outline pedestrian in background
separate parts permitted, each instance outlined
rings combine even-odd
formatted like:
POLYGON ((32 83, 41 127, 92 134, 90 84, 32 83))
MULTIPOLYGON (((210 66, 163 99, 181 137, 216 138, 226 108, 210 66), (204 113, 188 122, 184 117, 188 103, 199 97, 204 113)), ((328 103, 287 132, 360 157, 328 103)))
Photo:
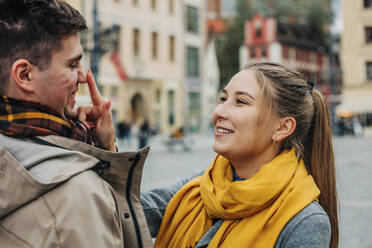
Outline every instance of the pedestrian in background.
POLYGON ((153 247, 141 205, 132 199, 138 199, 143 165, 148 150, 143 150, 136 153, 117 153, 114 140, 114 128, 109 101, 105 101, 98 91, 91 72, 85 73, 80 63, 83 53, 78 33, 87 29, 86 21, 80 13, 64 1, 56 0, 0 0, 0 150, 1 154, 0 167, 0 247, 40 247, 153 247), (75 96, 81 83, 88 83, 92 104, 78 109, 74 108, 76 101, 75 96))
POLYGON ((120 140, 124 148, 125 147, 130 148, 131 144, 131 126, 125 121, 121 121, 123 122, 119 122, 118 125, 117 130, 118 128, 119 136, 120 140))
POLYGON ((305 81, 300 73, 283 65, 271 63, 258 63, 250 65, 235 75, 222 91, 219 103, 213 113, 213 122, 215 133, 214 150, 218 153, 209 168, 201 175, 189 180, 184 180, 173 187, 156 189, 142 194, 142 202, 152 235, 156 238, 155 247, 268 247, 325 247, 337 248, 338 244, 338 221, 334 158, 329 115, 326 102, 318 90, 313 89, 313 83, 305 81))
POLYGON ((144 120, 140 127, 138 131, 138 147, 139 149, 144 147, 147 146, 148 140, 150 136, 151 132, 149 122, 146 120, 144 120))

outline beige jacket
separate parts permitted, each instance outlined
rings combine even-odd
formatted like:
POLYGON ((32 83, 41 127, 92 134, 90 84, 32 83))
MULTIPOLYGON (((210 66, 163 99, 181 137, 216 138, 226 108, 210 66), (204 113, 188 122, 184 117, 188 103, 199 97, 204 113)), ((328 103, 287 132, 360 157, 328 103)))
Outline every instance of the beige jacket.
POLYGON ((140 201, 140 183, 144 162, 148 152, 148 147, 137 152, 114 153, 102 150, 74 140, 56 136, 46 136, 41 138, 66 149, 36 143, 26 139, 18 139, 0 135, 0 247, 67 247, 71 248, 78 247, 121 247, 131 248, 152 247, 152 243, 140 201), (110 162, 110 167, 105 169, 101 178, 95 171, 89 170, 102 160, 110 162))

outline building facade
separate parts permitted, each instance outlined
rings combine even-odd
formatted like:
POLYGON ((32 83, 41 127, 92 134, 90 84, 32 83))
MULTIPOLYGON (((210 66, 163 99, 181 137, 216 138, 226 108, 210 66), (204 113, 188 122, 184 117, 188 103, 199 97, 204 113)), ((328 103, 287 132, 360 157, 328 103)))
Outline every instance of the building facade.
MULTIPOLYGON (((184 123, 184 66, 185 62, 184 43, 184 5, 178 0, 97 0, 99 30, 101 35, 99 39, 106 52, 100 56, 98 67, 99 71, 97 80, 104 97, 111 99, 113 115, 116 122, 124 121, 139 124, 146 120, 150 122, 151 127, 167 134, 184 123), (111 39, 112 33, 105 32, 114 26, 116 34, 111 39), (112 44, 106 49, 107 44, 112 44)), ((93 17, 94 1, 88 0, 70 0, 70 3, 79 9, 87 19, 89 29, 93 31, 93 17)), ((88 31, 83 43, 88 54, 86 64, 90 64, 89 59, 89 53, 93 46, 93 34, 88 31)), ((87 89, 84 89, 81 94, 87 96, 87 89)))
POLYGON ((330 87, 328 82, 329 74, 329 64, 328 55, 325 47, 314 39, 315 36, 313 30, 308 26, 292 23, 282 23, 273 18, 266 18, 259 14, 255 14, 251 20, 247 20, 245 24, 245 40, 240 52, 240 64, 242 68, 249 63, 264 61, 268 61, 286 64, 302 72, 308 80, 314 81, 323 94, 330 98, 330 87))
POLYGON ((205 25, 206 11, 206 2, 197 0, 183 0, 184 16, 184 41, 185 61, 184 74, 185 78, 184 83, 184 96, 185 94, 184 103, 185 109, 184 113, 185 125, 189 127, 193 131, 199 130, 202 125, 203 120, 202 115, 202 96, 204 73, 204 65, 203 60, 205 52, 206 29, 205 25))
POLYGON ((344 86, 342 103, 339 107, 339 111, 346 111, 356 115, 360 115, 362 122, 367 125, 372 125, 372 0, 356 0, 352 1, 344 0, 342 2, 344 28, 341 39, 341 62, 343 73, 344 86))

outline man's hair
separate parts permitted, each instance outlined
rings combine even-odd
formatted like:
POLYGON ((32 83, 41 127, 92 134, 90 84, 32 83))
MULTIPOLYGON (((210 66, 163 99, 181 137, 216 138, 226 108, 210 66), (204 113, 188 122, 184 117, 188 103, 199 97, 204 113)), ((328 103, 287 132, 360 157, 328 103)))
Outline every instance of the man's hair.
POLYGON ((62 40, 66 37, 77 33, 88 28, 86 22, 83 16, 75 9, 65 2, 60 0, 0 0, 0 94, 5 94, 12 64, 18 59, 26 59, 32 64, 37 66, 41 70, 45 70, 50 66, 51 58, 54 53, 62 48, 62 40))

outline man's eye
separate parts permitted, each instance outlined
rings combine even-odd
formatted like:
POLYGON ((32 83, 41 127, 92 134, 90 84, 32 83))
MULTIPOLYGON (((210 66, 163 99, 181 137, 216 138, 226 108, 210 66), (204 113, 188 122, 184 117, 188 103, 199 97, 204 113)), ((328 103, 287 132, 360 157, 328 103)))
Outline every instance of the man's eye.
POLYGON ((73 63, 69 65, 71 66, 70 67, 74 69, 79 67, 80 65, 80 63, 73 63))

